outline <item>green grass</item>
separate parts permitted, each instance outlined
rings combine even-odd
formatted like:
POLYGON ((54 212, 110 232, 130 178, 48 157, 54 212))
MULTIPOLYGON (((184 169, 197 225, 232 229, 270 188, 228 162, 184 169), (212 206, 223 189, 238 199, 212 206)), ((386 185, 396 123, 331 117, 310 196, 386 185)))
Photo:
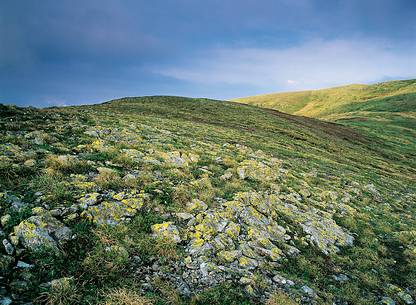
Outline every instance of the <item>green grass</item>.
POLYGON ((287 113, 316 118, 341 124, 359 130, 362 135, 370 135, 377 144, 373 145, 378 148, 382 142, 384 153, 398 159, 408 159, 410 165, 414 165, 416 146, 416 80, 405 80, 382 83, 371 85, 353 85, 320 90, 271 94, 235 99, 239 102, 277 110, 287 113))
POLYGON ((414 95, 416 91, 416 80, 406 80, 402 81, 395 81, 370 85, 351 85, 326 89, 295 92, 269 94, 235 99, 238 102, 266 107, 288 113, 312 117, 317 117, 322 118, 331 114, 343 113, 352 108, 365 108, 364 104, 371 104, 372 111, 390 111, 394 112, 403 111, 414 111, 414 95))
MULTIPOLYGON (((146 195, 144 208, 128 222, 116 227, 103 227, 78 219, 67 223, 76 234, 76 238, 63 246, 61 255, 57 256, 23 252, 19 259, 34 263, 36 267, 31 275, 32 290, 21 294, 27 301, 39 296, 41 284, 60 277, 73 278, 73 287, 77 287, 77 298, 80 304, 112 304, 114 296, 124 296, 126 300, 137 295, 140 278, 135 275, 133 257, 140 257, 144 266, 150 268, 156 259, 163 269, 184 258, 183 243, 178 245, 151 236, 151 225, 175 219, 173 214, 184 211, 187 203, 195 198, 202 199, 212 208, 216 209, 218 196, 231 201, 238 192, 273 192, 278 189, 282 195, 309 190, 311 199, 307 202, 322 213, 332 212, 336 222, 357 235, 354 246, 326 256, 315 248, 298 240, 293 243, 302 251, 298 257, 284 259, 277 271, 296 281, 295 294, 303 283, 317 290, 320 305, 339 300, 352 304, 375 304, 380 296, 389 294, 388 285, 392 284, 415 291, 414 272, 415 258, 411 253, 415 243, 411 233, 415 227, 416 170, 413 80, 370 86, 357 85, 314 92, 307 92, 283 95, 278 98, 283 108, 271 107, 291 113, 301 113, 309 108, 312 115, 332 122, 298 116, 239 103, 177 97, 124 98, 97 105, 36 110, 2 106, 0 110, 0 149, 10 142, 21 149, 16 152, 4 152, 0 170, 0 215, 11 214, 12 222, 4 228, 8 235, 21 220, 31 216, 31 208, 46 204, 49 208, 73 205, 81 196, 94 191, 107 195, 121 191, 144 190, 146 195), (248 160, 268 164, 274 157, 282 161, 279 169, 289 174, 274 180, 267 176, 238 179, 236 172, 238 166, 248 160), (347 203, 339 206, 323 194, 332 191, 340 195, 354 183, 360 194, 347 203), (184 160, 192 153, 200 157, 182 166, 176 166, 166 160, 168 153, 180 151, 184 160), (24 135, 33 130, 42 130, 50 136, 44 145, 35 144, 24 135), (26 201, 27 207, 16 213, 4 193, 18 195, 26 201), (340 272, 347 273, 351 279, 347 284, 334 283, 331 276, 340 272), (35 159, 37 167, 30 170, 24 168, 26 153, 35 159), (101 177, 98 170, 103 167, 112 168, 117 175, 101 177), (137 158, 127 157, 121 153, 124 149, 138 150, 137 158), (63 164, 57 155, 74 155, 75 160, 63 164), (101 132, 98 139, 86 133, 91 127, 101 132), (126 174, 135 174, 134 184, 124 182, 126 174), (377 196, 365 189, 370 183, 378 190, 377 196), (228 171, 235 173, 228 179, 220 178, 228 171), (42 192, 42 200, 37 202, 34 192, 42 192), (336 100, 336 107, 327 104, 336 100)), ((153 279, 153 287, 145 296, 155 304, 258 304, 261 298, 249 296, 237 283, 227 283, 206 289, 191 297, 179 296, 167 280, 153 279)), ((292 228, 291 220, 283 215, 278 219, 292 228)), ((274 297, 291 304, 284 294, 274 297)), ((254 288, 268 286, 260 279, 254 288)), ((268 175, 277 173, 275 167, 268 175)))

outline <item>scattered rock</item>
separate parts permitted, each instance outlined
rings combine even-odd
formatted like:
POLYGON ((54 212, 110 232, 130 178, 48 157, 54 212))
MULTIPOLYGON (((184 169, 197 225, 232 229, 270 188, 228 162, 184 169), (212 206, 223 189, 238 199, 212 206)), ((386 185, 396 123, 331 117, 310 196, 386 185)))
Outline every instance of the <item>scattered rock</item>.
POLYGON ((0 297, 0 305, 8 305, 12 304, 12 302, 11 298, 7 297, 0 297))
POLYGON ((239 281, 240 284, 244 285, 248 285, 253 283, 253 279, 246 277, 241 277, 239 281))
POLYGON ((32 159, 28 159, 30 160, 26 160, 24 163, 24 166, 28 167, 32 167, 36 165, 36 160, 32 159))
POLYGON ((6 239, 5 238, 2 242, 6 252, 8 255, 12 255, 13 254, 15 249, 14 248, 12 244, 6 239))
POLYGON ((323 218, 318 215, 311 214, 311 218, 310 218, 305 222, 301 224, 301 226, 305 233, 310 234, 310 239, 324 254, 328 254, 332 252, 338 252, 339 250, 338 246, 350 246, 353 244, 354 238, 353 236, 349 234, 343 229, 335 223, 335 221, 329 218, 323 218))
POLYGON ((345 282, 349 281, 349 277, 347 275, 343 274, 339 274, 337 275, 333 275, 334 280, 340 282, 345 282))
POLYGON ((16 267, 22 269, 30 269, 34 267, 34 265, 26 263, 22 261, 18 261, 16 267))
POLYGON ((187 210, 190 212, 200 212, 205 211, 208 207, 203 201, 196 199, 194 199, 186 205, 187 210))
POLYGON ((397 294, 400 299, 406 304, 411 305, 409 304, 414 304, 414 301, 411 295, 403 291, 401 291, 397 294))
POLYGON ((289 286, 293 286, 294 284, 294 282, 283 277, 284 276, 278 275, 276 275, 272 278, 273 282, 274 282, 282 286, 286 286, 285 285, 289 286))
POLYGON ((22 222, 13 229, 16 236, 25 248, 32 250, 35 250, 41 247, 51 248, 57 250, 57 246, 71 239, 72 235, 71 230, 55 218, 47 214, 40 216, 32 216, 22 222))
POLYGON ((305 285, 301 287, 301 289, 304 293, 310 297, 312 297, 312 298, 316 296, 316 294, 314 290, 308 286, 306 285, 305 285))
POLYGON ((188 220, 193 218, 195 217, 191 214, 189 213, 179 212, 181 213, 177 213, 175 214, 177 218, 179 218, 181 220, 188 220))
POLYGON ((85 209, 80 215, 100 225, 116 225, 123 222, 129 221, 144 205, 144 198, 145 196, 143 192, 132 191, 127 193, 125 192, 115 194, 110 198, 102 202, 98 203, 99 194, 97 193, 88 194, 80 199, 80 207, 85 209))
POLYGON ((380 304, 387 305, 396 305, 396 303, 392 298, 388 297, 385 296, 384 298, 383 296, 380 302, 380 304))
POLYGON ((163 223, 151 225, 153 226, 151 228, 155 236, 169 239, 175 242, 175 243, 179 243, 181 242, 181 238, 179 234, 178 228, 172 223, 174 222, 165 222, 163 223))
MULTIPOLYGON (((226 172, 221 176, 220 177, 221 180, 229 180, 233 175, 231 171, 228 171, 226 172)), ((243 172, 242 175, 244 175, 243 172)))

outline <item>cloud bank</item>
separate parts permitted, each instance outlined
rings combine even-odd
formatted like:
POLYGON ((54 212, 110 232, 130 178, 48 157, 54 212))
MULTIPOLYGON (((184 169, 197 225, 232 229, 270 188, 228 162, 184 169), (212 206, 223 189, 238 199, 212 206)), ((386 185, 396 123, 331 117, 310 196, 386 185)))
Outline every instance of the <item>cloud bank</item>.
POLYGON ((387 43, 371 41, 353 40, 334 40, 330 41, 314 40, 293 47, 283 48, 217 48, 199 54, 196 58, 176 66, 160 67, 153 67, 152 71, 167 77, 204 85, 213 85, 221 83, 232 85, 244 85, 261 90, 275 91, 280 90, 292 90, 323 87, 351 83, 365 83, 389 79, 397 77, 408 78, 416 77, 416 66, 415 47, 393 47, 387 43))

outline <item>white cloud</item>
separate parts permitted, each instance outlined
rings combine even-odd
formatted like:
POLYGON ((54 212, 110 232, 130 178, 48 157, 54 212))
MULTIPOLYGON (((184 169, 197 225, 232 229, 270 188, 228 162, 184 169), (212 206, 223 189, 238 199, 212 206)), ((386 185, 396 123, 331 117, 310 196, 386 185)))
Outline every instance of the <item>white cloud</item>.
POLYGON ((214 49, 206 52, 180 66, 161 67, 152 69, 156 73, 169 77, 194 83, 205 85, 225 84, 232 85, 245 85, 264 90, 271 91, 275 90, 316 88, 351 83, 363 83, 381 80, 393 77, 408 78, 416 77, 416 44, 410 48, 391 47, 388 43, 370 41, 350 40, 340 40, 326 41, 319 40, 308 42, 294 47, 286 48, 230 48, 214 49))

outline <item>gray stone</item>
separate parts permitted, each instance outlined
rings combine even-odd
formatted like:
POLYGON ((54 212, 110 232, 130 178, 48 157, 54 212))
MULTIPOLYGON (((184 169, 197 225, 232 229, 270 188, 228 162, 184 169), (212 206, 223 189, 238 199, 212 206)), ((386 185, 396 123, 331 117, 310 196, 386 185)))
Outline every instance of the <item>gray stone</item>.
POLYGON ((34 265, 26 263, 22 261, 18 261, 16 267, 22 269, 30 269, 34 267, 34 265))
POLYGON ((347 275, 343 274, 339 274, 337 275, 333 275, 334 280, 340 282, 345 282, 349 281, 349 277, 347 275))
POLYGON ((254 281, 250 278, 246 277, 241 277, 239 281, 240 284, 245 285, 252 284, 253 282, 254 281))
POLYGON ((178 290, 181 295, 190 296, 191 294, 191 290, 189 286, 184 280, 180 279, 178 279, 179 282, 177 286, 178 290))
POLYGON ((206 263, 201 263, 200 266, 200 270, 203 277, 207 277, 208 275, 208 264, 206 263))
POLYGON ((183 212, 180 212, 175 214, 177 218, 181 219, 182 220, 188 220, 194 217, 192 214, 183 212))
POLYGON ((380 302, 380 304, 387 305, 396 305, 396 303, 392 298, 388 297, 385 296, 384 298, 383 296, 380 302))
POLYGON ((287 280, 283 277, 279 275, 276 275, 272 278, 273 282, 277 283, 281 285, 283 285, 287 284, 287 280))
POLYGON ((6 252, 8 255, 12 255, 13 254, 15 249, 14 248, 12 244, 6 239, 5 238, 2 242, 6 252))
POLYGON ((181 238, 179 234, 178 228, 172 223, 174 222, 165 222, 163 223, 151 225, 153 226, 151 228, 154 235, 155 236, 169 239, 175 242, 175 243, 179 243, 181 242, 181 238))
POLYGON ((409 304, 414 304, 414 301, 411 295, 403 291, 401 291, 397 294, 400 299, 406 304, 411 305, 409 304))
POLYGON ((23 221, 17 226, 14 229, 14 233, 25 248, 32 250, 34 250, 40 247, 45 247, 57 250, 57 246, 71 239, 72 235, 72 231, 62 223, 50 215, 45 214, 41 216, 33 216, 23 221))
POLYGON ((311 297, 314 297, 316 295, 314 290, 313 289, 306 285, 305 285, 301 287, 302 291, 307 295, 311 297))
POLYGON ((12 302, 11 298, 7 297, 1 297, 0 300, 0 305, 8 305, 12 304, 12 302))
POLYGON ((303 231, 307 234, 309 234, 309 238, 323 253, 327 255, 332 252, 338 252, 339 250, 337 246, 351 246, 354 240, 353 236, 349 235, 344 229, 337 225, 333 219, 328 218, 324 218, 317 216, 312 216, 316 219, 311 219, 301 224, 303 231))

